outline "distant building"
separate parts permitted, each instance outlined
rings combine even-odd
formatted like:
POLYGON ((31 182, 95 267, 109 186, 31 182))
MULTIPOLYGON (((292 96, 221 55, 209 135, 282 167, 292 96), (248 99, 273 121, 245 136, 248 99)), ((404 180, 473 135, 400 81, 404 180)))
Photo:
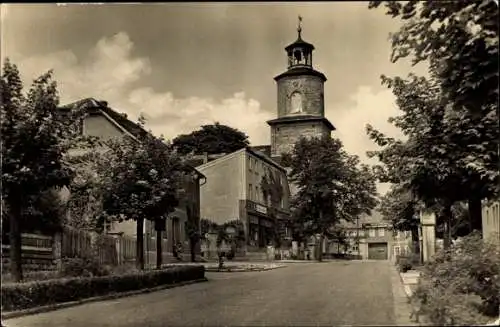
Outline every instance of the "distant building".
POLYGON ((271 243, 273 239, 272 235, 275 230, 279 231, 283 238, 291 238, 291 232, 289 226, 289 188, 285 169, 263 154, 248 147, 209 161, 208 156, 205 163, 196 167, 207 179, 206 183, 201 186, 201 217, 220 224, 237 219, 243 223, 247 242, 247 251, 257 250, 265 247, 271 243), (265 197, 262 187, 262 179, 274 176, 276 186, 280 191, 280 200, 273 204, 269 196, 265 197), (272 211, 276 213, 276 220, 271 215, 272 211))
MULTIPOLYGON (((102 141, 120 137, 128 136, 140 142, 141 138, 147 133, 144 129, 135 123, 129 120, 126 115, 118 112, 109 107, 105 101, 98 101, 92 98, 88 98, 65 106, 60 109, 63 111, 75 107, 86 110, 87 114, 81 125, 81 130, 84 135, 99 137, 102 141)), ((162 233, 164 239, 167 238, 167 248, 163 250, 170 253, 174 245, 179 242, 185 245, 184 249, 189 249, 186 227, 188 219, 192 219, 195 226, 199 226, 200 216, 200 180, 203 184, 205 177, 193 167, 191 174, 184 175, 183 186, 181 192, 182 196, 179 204, 175 211, 169 215, 167 222, 166 231, 162 233)), ((130 236, 136 236, 136 223, 131 220, 121 222, 113 222, 109 228, 108 233, 119 233, 130 236)), ((146 219, 144 228, 144 232, 150 239, 154 239, 156 235, 154 228, 154 223, 146 219)), ((147 244, 155 242, 144 242, 147 244)))
POLYGON ((411 233, 398 231, 393 230, 391 224, 383 219, 379 212, 374 210, 370 216, 364 214, 357 222, 347 223, 343 223, 342 226, 347 238, 346 245, 341 245, 334 241, 330 241, 322 248, 326 254, 333 253, 342 253, 356 255, 360 255, 362 259, 385 260, 394 260, 396 256, 410 251, 411 237, 411 233))

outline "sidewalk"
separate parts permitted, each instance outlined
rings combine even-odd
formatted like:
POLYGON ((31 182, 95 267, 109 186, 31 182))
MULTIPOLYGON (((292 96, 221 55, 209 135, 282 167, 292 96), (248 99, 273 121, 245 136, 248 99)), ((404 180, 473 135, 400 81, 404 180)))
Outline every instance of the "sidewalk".
POLYGON ((421 324, 412 319, 411 320, 412 307, 408 300, 408 296, 404 288, 404 284, 402 283, 402 279, 399 273, 395 267, 390 267, 390 274, 391 278, 392 288, 394 303, 394 314, 395 322, 397 326, 418 326, 421 324))

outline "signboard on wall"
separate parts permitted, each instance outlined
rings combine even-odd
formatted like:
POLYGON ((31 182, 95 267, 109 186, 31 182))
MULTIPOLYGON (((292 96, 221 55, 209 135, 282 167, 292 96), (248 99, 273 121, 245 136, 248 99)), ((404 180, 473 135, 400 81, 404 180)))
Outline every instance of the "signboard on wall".
POLYGON ((267 216, 267 207, 264 206, 256 203, 252 201, 247 200, 246 207, 249 211, 253 212, 253 214, 258 214, 262 216, 267 216))
POLYGON ((264 206, 257 204, 256 203, 255 210, 258 212, 263 214, 267 214, 267 208, 264 206))

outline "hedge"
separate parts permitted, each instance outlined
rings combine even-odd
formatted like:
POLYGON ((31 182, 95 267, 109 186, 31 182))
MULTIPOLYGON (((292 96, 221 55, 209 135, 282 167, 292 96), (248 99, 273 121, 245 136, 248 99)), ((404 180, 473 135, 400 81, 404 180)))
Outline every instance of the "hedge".
POLYGON ((80 300, 92 297, 156 287, 161 285, 172 284, 204 278, 205 268, 201 266, 194 266, 170 267, 166 269, 151 271, 147 271, 131 274, 94 277, 83 277, 59 279, 2 285, 1 289, 2 311, 7 311, 18 310, 53 304, 80 300))

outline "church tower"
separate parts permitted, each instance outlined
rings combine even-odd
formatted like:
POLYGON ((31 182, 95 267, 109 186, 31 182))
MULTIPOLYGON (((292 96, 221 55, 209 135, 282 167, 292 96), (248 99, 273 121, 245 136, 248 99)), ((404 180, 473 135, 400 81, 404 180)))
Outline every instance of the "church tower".
POLYGON ((277 118, 267 122, 271 128, 271 157, 278 158, 284 153, 290 152, 295 144, 302 136, 309 137, 320 137, 326 135, 330 136, 335 127, 325 116, 324 99, 324 83, 327 79, 324 74, 314 69, 312 63, 312 53, 314 49, 313 45, 304 41, 301 36, 302 29, 301 24, 302 19, 299 15, 298 37, 296 41, 285 48, 287 54, 288 64, 287 70, 274 78, 277 84, 277 118))

